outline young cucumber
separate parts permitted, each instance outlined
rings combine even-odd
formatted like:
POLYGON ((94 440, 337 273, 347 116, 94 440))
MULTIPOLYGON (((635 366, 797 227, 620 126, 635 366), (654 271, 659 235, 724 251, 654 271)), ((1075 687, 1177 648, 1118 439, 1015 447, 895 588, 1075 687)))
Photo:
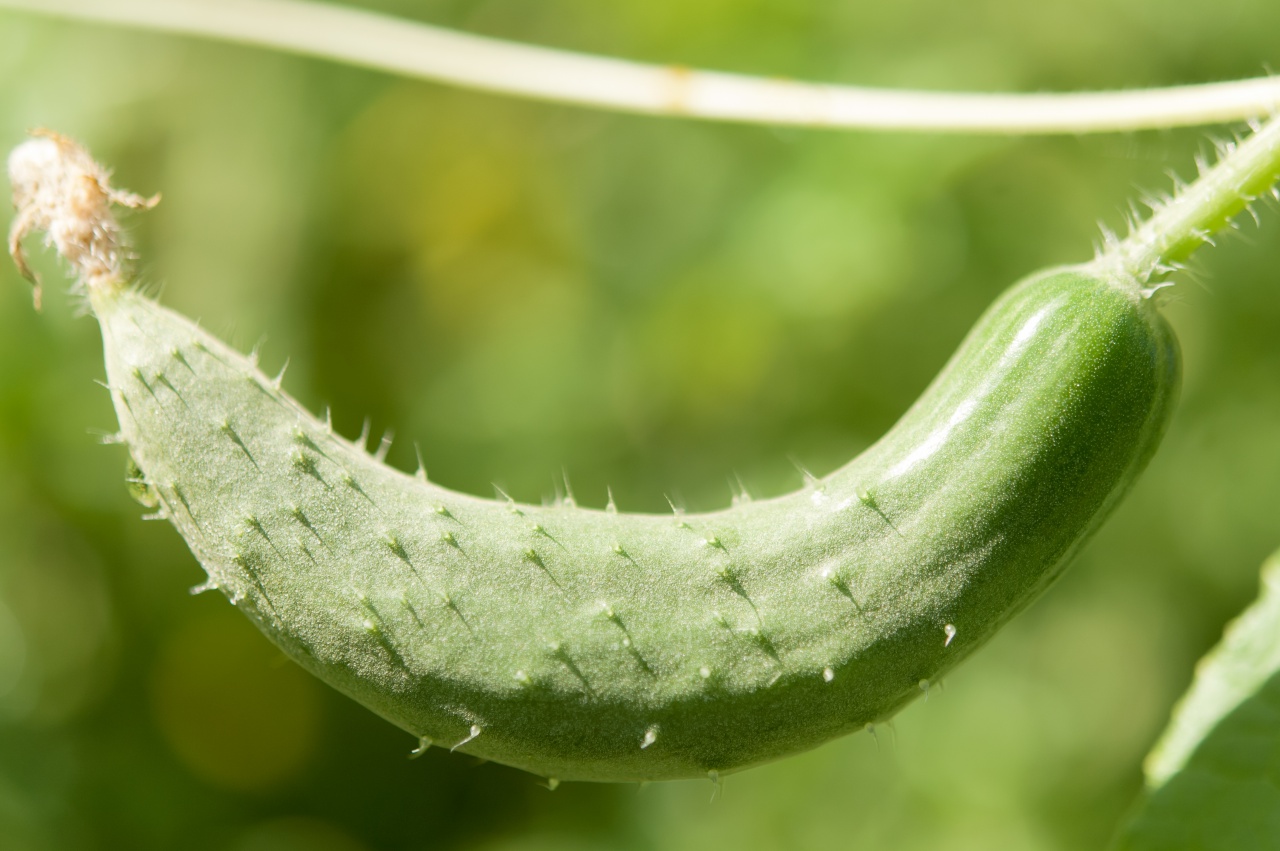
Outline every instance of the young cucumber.
MULTIPOLYGON (((391 469, 311 416, 245 358, 183 318, 130 289, 119 263, 91 264, 117 246, 62 244, 66 230, 49 229, 60 249, 80 268, 104 337, 107 372, 122 431, 148 493, 184 537, 216 586, 300 665, 419 738, 558 779, 625 781, 713 776, 801 750, 889 717, 972 651, 1045 588, 1128 487, 1153 452, 1167 423, 1179 381, 1178 345, 1143 285, 1244 204, 1247 193, 1270 183, 1280 129, 1273 124, 1093 264, 1040 273, 1014 286, 987 311, 933 384, 887 435, 849 465, 793 494, 707 514, 659 516, 516 504, 461 495, 391 469)), ((46 150, 15 154, 10 166, 23 210, 41 206, 21 198, 26 164, 58 158, 46 150)), ((115 239, 105 175, 90 171, 104 198, 90 237, 115 239)), ((57 137, 26 144, 63 146, 62 158, 87 171, 78 149, 57 137)), ((51 227, 56 214, 24 216, 22 228, 51 227)))
POLYGON ((934 384, 889 434, 852 463, 802 492, 705 515, 657 516, 508 504, 461 495, 390 469, 318 423, 239 355, 176 314, 125 288, 90 292, 105 338, 107 370, 125 441, 168 514, 218 587, 302 666, 415 735, 562 780, 647 780, 698 776, 735 769, 809 747, 889 716, 977 646, 1046 585, 1151 454, 1166 423, 1178 380, 1177 348, 1167 325, 1137 290, 1073 270, 1034 276, 994 304, 934 384))

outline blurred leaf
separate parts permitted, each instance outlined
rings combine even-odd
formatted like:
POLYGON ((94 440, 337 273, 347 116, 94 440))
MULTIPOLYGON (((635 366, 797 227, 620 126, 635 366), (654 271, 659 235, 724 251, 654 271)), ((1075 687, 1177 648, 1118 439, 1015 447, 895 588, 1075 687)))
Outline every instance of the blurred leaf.
POLYGON ((1169 727, 1146 762, 1148 790, 1140 809, 1122 833, 1117 847, 1126 851, 1171 851, 1175 849, 1258 849, 1280 849, 1280 551, 1263 566, 1261 593, 1257 601, 1229 626, 1222 641, 1198 665, 1195 681, 1176 709, 1169 727))

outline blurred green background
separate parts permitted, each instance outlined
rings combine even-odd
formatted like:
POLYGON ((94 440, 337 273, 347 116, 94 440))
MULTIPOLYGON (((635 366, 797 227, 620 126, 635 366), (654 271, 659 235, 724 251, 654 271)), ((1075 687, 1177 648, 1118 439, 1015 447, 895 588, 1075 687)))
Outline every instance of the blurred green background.
MULTIPOLYGON (((354 436, 365 418, 400 435, 390 460, 411 468, 416 440, 436 482, 486 496, 495 482, 526 502, 551 497, 564 470, 581 505, 603 506, 608 484, 624 510, 666 511, 665 493, 692 510, 726 506, 738 476, 755 495, 775 495, 801 483, 795 462, 823 475, 869 444, 901 415, 997 291, 1034 268, 1088 258, 1102 221, 1116 228, 1139 189, 1163 189, 1210 145, 1205 130, 1052 139, 977 139, 765 129, 624 116, 495 98, 269 52, 0 14, 0 145, 12 148, 30 126, 47 126, 83 139, 130 190, 165 193, 157 211, 133 218, 142 280, 245 350, 260 341, 269 372, 290 360, 286 388, 354 436)), ((65 294, 57 262, 38 258, 51 291, 40 316, 11 266, 0 263, 0 847, 7 849, 711 849, 1094 849, 1102 845, 1140 787, 1140 761, 1221 625, 1255 594, 1257 565, 1280 540, 1280 214, 1264 206, 1261 219, 1202 255, 1168 300, 1187 360, 1183 398, 1164 446, 1132 494, 1054 591, 875 739, 863 734, 728 779, 716 802, 709 783, 543 788, 530 775, 436 750, 408 762, 411 738, 300 672, 217 595, 188 596, 204 575, 171 527, 142 522, 123 485, 125 453, 98 440, 114 428, 95 326, 65 294)), ((1184 83, 1257 75, 1279 60, 1280 5, 1271 0, 861 1, 835 0, 379 0, 361 5, 473 31, 634 58, 804 78, 963 90, 1066 90, 1184 83)))

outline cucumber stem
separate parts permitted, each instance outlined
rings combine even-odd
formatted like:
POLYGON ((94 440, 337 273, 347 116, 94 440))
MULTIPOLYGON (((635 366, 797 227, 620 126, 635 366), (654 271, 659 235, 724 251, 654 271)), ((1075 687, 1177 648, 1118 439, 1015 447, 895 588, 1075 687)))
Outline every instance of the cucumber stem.
POLYGON ((1160 281, 1164 276, 1181 268, 1181 263, 1203 244, 1212 242, 1212 235, 1231 224, 1234 217, 1264 193, 1271 191, 1280 175, 1280 116, 1272 118, 1246 139, 1222 144, 1220 162, 1207 170, 1202 166, 1202 175, 1190 185, 1180 189, 1173 198, 1158 207, 1147 221, 1135 227, 1127 238, 1119 240, 1109 236, 1096 262, 1099 267, 1119 273, 1141 285, 1160 281))

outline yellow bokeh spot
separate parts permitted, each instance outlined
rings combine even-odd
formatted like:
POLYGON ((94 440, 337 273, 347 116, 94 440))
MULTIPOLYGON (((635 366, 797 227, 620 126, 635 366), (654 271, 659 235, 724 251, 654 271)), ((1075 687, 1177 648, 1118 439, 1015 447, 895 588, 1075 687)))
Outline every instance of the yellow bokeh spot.
POLYGON ((264 791, 280 785, 296 774, 316 747, 319 735, 319 697, 317 684, 230 608, 218 614, 203 617, 182 628, 167 641, 154 668, 152 678, 153 707, 158 727, 172 750, 193 773, 214 785, 240 791, 264 791))
POLYGON ((366 846, 336 826, 318 819, 299 817, 286 817, 262 822, 249 829, 230 846, 230 851, 368 851, 366 846))

